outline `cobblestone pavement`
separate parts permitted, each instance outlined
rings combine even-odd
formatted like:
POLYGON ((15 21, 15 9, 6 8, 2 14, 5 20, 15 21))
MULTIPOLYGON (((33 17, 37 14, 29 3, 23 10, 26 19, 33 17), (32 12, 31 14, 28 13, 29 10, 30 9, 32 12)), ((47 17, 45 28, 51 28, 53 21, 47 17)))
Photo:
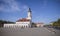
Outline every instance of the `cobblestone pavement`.
POLYGON ((59 32, 60 34, 59 30, 52 29, 56 31, 56 33, 52 32, 53 31, 49 32, 51 31, 43 27, 37 28, 18 28, 20 27, 16 28, 10 28, 12 27, 8 28, 0 28, 0 36, 59 36, 60 35, 59 32))

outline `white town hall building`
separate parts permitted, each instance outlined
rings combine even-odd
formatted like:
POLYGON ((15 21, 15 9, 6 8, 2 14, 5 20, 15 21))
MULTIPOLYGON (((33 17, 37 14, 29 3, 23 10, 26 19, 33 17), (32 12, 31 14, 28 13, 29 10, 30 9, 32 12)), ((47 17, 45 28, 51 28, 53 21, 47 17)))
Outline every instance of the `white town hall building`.
MULTIPOLYGON (((29 27, 31 27, 32 21, 32 13, 30 7, 28 10, 28 14, 27 18, 22 18, 18 20, 17 20, 15 24, 4 24, 4 27, 26 27, 24 28, 29 27)), ((23 14, 23 16, 24 16, 24 15, 23 14)))

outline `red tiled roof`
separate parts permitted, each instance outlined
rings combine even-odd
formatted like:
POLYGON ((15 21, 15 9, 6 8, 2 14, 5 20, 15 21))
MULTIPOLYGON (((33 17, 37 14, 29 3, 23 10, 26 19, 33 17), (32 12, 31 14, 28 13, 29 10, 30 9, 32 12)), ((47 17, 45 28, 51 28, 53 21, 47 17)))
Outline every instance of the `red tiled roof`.
POLYGON ((23 18, 16 21, 19 22, 26 22, 31 20, 24 18, 23 18))

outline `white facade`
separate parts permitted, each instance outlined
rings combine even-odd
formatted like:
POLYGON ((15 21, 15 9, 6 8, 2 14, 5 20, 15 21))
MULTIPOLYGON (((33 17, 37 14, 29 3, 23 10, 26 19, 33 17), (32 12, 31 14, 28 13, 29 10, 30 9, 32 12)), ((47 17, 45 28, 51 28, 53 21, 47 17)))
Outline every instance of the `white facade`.
POLYGON ((22 27, 29 27, 30 26, 30 22, 16 22, 16 24, 18 24, 22 27))
POLYGON ((26 28, 31 27, 30 22, 17 22, 14 24, 4 24, 4 27, 22 27, 26 28))
POLYGON ((22 27, 27 28, 28 26, 28 24, 4 24, 4 27, 9 27, 7 28, 12 27, 20 27, 21 28, 22 27))

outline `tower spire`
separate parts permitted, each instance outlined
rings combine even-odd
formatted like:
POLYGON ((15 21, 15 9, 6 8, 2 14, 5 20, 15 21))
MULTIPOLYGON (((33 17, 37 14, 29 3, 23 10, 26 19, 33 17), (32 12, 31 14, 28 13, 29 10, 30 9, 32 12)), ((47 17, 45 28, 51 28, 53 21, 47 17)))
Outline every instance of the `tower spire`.
POLYGON ((28 8, 28 19, 30 19, 31 21, 32 15, 31 10, 32 9, 28 8))
POLYGON ((31 12, 31 9, 29 7, 28 12, 31 12))

